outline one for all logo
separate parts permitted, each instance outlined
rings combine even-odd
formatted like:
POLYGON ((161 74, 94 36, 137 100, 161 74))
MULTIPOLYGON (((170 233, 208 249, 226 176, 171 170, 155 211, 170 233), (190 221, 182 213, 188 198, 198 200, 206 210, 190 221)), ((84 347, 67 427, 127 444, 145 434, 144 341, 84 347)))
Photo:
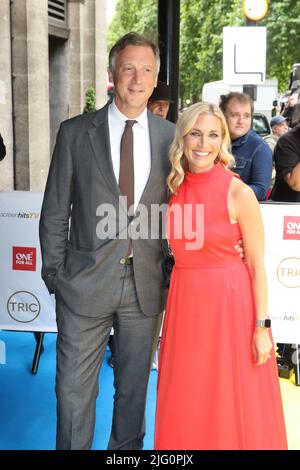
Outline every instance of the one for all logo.
MULTIPOLYGON (((282 259, 279 264, 277 270, 277 275, 278 279, 285 287, 292 288, 300 288, 300 258, 296 256, 282 259)), ((284 216, 283 233, 283 240, 300 240, 300 216, 284 216)), ((299 251, 295 247, 295 251, 299 251)))
POLYGON ((21 270, 36 271, 36 248, 34 247, 13 247, 13 270, 21 270))
POLYGON ((300 216, 284 216, 284 220, 283 239, 286 240, 300 240, 300 216))

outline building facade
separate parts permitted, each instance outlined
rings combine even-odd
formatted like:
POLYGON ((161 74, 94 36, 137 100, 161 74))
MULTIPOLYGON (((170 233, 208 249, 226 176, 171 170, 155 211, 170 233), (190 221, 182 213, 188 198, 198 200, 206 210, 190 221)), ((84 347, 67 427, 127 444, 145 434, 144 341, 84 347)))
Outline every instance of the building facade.
POLYGON ((61 121, 83 112, 85 101, 85 92, 90 85, 96 89, 97 109, 107 101, 107 75, 106 30, 106 0, 0 0, 0 132, 6 145, 7 155, 0 165, 0 190, 20 190, 43 191, 58 128, 61 121))

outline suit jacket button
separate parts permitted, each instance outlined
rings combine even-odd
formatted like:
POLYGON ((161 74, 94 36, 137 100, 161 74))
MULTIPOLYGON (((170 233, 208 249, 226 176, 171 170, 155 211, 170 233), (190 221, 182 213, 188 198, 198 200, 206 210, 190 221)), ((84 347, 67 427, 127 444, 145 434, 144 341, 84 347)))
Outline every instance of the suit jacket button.
POLYGON ((124 265, 126 261, 125 258, 121 258, 119 262, 120 264, 124 265))

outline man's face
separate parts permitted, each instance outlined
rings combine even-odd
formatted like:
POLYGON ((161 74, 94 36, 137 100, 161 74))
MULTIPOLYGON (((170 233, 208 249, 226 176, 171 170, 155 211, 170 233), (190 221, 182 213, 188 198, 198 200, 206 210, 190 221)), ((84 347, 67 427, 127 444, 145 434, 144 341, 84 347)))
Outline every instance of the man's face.
POLYGON ((122 113, 131 118, 138 116, 144 110, 157 82, 157 71, 155 55, 150 47, 138 46, 130 45, 121 50, 116 58, 114 72, 109 72, 110 80, 114 83, 115 93, 115 101, 118 108, 122 113))
POLYGON ((249 103, 242 103, 235 99, 229 101, 226 109, 225 116, 229 131, 231 140, 235 140, 243 136, 248 132, 251 127, 252 116, 251 115, 251 107, 249 103))
POLYGON ((272 130, 273 134, 279 138, 280 137, 284 134, 289 130, 286 119, 285 121, 272 127, 272 130))
POLYGON ((155 101, 149 101, 147 106, 150 111, 154 114, 159 116, 164 119, 166 119, 168 112, 170 104, 169 101, 163 100, 159 100, 155 101))

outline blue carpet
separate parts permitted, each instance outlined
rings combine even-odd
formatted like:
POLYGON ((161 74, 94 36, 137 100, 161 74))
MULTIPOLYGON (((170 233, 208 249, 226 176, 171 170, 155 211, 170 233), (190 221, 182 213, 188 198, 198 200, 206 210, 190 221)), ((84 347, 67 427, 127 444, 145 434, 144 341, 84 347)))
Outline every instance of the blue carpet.
MULTIPOLYGON (((32 362, 36 343, 33 334, 28 332, 0 331, 1 358, 0 363, 0 450, 51 450, 55 448, 56 410, 56 401, 54 388, 55 380, 55 355, 56 333, 45 333, 44 344, 45 349, 41 356, 38 372, 35 376, 31 374, 32 362)), ((106 449, 109 437, 112 418, 113 389, 113 371, 107 362, 110 353, 107 352, 100 374, 97 407, 96 424, 93 449, 106 449)), ((153 449, 153 436, 156 390, 157 371, 153 370, 150 376, 146 415, 147 426, 144 449, 153 449)))

